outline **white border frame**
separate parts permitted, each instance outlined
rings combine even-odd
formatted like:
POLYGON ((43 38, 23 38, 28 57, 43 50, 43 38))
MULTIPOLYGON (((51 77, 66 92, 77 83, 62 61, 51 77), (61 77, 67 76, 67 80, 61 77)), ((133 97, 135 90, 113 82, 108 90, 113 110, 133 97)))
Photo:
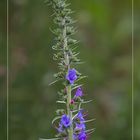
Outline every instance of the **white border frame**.
POLYGON ((6 0, 7 4, 6 7, 7 5, 7 11, 6 9, 7 13, 7 19, 6 17, 7 21, 7 26, 6 24, 7 28, 7 132, 6 130, 7 136, 7 140, 9 140, 9 0, 6 0))

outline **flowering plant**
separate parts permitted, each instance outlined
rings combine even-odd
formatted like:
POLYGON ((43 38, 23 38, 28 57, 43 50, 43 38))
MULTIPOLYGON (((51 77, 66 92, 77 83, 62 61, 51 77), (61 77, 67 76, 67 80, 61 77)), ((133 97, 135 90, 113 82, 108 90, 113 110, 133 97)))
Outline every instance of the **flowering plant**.
POLYGON ((79 42, 71 37, 75 32, 75 28, 71 25, 76 22, 70 17, 70 14, 73 13, 68 7, 70 4, 66 4, 66 0, 48 0, 47 3, 52 6, 54 13, 53 12, 54 19, 54 23, 59 27, 56 29, 51 31, 56 35, 55 40, 56 43, 52 46, 52 49, 56 52, 54 55, 53 59, 57 61, 58 62, 58 66, 60 71, 54 75, 56 79, 55 81, 50 84, 51 85, 59 81, 62 81, 63 89, 61 89, 58 93, 60 97, 60 100, 56 103, 65 104, 64 108, 56 110, 56 116, 53 120, 52 123, 55 127, 57 131, 57 135, 53 138, 47 140, 54 140, 58 139, 63 140, 86 140, 89 134, 93 132, 95 130, 93 129, 86 130, 86 123, 94 120, 95 119, 89 120, 85 120, 85 116, 87 115, 82 107, 82 105, 91 101, 86 101, 83 99, 83 95, 82 84, 78 84, 80 80, 86 77, 87 76, 84 76, 79 72, 75 69, 76 65, 80 64, 82 63, 78 57, 77 57, 79 53, 75 52, 76 47, 77 48, 76 44, 79 42), (73 91, 75 92, 73 96, 73 91))

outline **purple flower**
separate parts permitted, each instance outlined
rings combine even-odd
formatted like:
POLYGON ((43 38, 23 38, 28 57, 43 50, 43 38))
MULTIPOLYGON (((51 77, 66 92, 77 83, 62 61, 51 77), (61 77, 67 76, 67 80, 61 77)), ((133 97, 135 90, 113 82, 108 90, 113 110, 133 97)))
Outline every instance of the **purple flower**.
POLYGON ((84 130, 86 129, 85 123, 76 123, 76 124, 75 130, 81 130, 79 131, 84 130))
POLYGON ((78 118, 78 121, 74 124, 76 125, 75 130, 76 131, 80 131, 80 133, 86 130, 85 121, 84 123, 85 120, 83 116, 82 111, 79 111, 76 117, 77 120, 78 118))
POLYGON ((77 88, 75 95, 75 97, 79 97, 83 96, 83 93, 81 87, 77 88))
POLYGON ((71 124, 71 122, 69 116, 68 116, 65 114, 64 114, 61 119, 61 123, 60 121, 61 125, 62 125, 66 128, 68 128, 71 124))
POLYGON ((80 122, 86 121, 85 120, 83 116, 82 111, 79 111, 76 117, 77 118, 81 121, 80 122))
POLYGON ((87 138, 87 136, 85 132, 83 131, 81 131, 78 136, 78 140, 86 140, 87 138))
POLYGON ((57 128, 58 132, 61 133, 64 131, 63 125, 60 123, 59 126, 59 128, 57 128))
POLYGON ((67 76, 66 74, 66 79, 71 83, 69 84, 73 84, 76 79, 77 79, 76 70, 74 68, 69 70, 67 76))

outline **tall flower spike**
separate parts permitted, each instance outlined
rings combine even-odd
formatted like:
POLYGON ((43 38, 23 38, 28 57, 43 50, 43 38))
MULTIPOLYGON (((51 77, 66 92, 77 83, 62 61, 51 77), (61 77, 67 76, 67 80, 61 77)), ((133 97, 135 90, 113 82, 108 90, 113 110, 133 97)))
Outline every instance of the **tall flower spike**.
POLYGON ((56 79, 55 81, 50 84, 53 84, 61 80, 62 82, 62 88, 58 93, 60 97, 59 101, 56 102, 59 103, 63 105, 62 108, 58 108, 56 112, 56 116, 51 123, 55 126, 59 126, 57 127, 56 128, 58 133, 57 133, 56 137, 51 139, 52 140, 86 140, 87 136, 87 132, 90 132, 91 129, 89 130, 86 129, 86 122, 89 122, 89 120, 85 121, 85 119, 83 115, 83 109, 81 108, 83 103, 87 103, 90 101, 86 101, 81 97, 83 96, 83 92, 81 86, 81 85, 83 85, 78 82, 85 77, 74 68, 76 65, 81 64, 81 62, 77 55, 80 54, 74 51, 77 46, 76 44, 78 41, 72 38, 75 33, 75 27, 74 29, 73 24, 75 22, 70 16, 70 14, 73 13, 68 7, 70 5, 66 3, 66 0, 47 0, 48 5, 52 6, 53 12, 54 22, 57 26, 57 28, 56 29, 52 29, 52 31, 55 35, 55 44, 53 44, 52 49, 55 50, 55 55, 54 53, 53 59, 57 61, 58 63, 59 72, 53 75, 56 79), (74 89, 77 89, 73 99, 72 97, 72 93, 74 89))

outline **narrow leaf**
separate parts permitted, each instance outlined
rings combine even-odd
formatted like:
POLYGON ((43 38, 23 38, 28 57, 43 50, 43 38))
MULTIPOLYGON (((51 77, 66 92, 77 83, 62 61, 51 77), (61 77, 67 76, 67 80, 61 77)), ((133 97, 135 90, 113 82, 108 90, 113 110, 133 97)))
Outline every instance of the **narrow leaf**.
POLYGON ((81 76, 78 78, 79 79, 75 81, 77 82, 85 78, 87 78, 87 76, 81 76))
POLYGON ((89 134, 93 133, 95 130, 95 128, 91 129, 84 131, 89 134))
POLYGON ((54 84, 60 80, 61 79, 57 80, 56 80, 50 83, 49 86, 53 85, 54 84))
POLYGON ((59 117, 55 117, 52 121, 52 123, 53 125, 55 121, 61 118, 61 116, 57 116, 59 117))
POLYGON ((64 101, 57 101, 56 103, 66 104, 66 102, 64 101))
POLYGON ((84 123, 86 123, 91 122, 97 120, 95 119, 92 119, 84 121, 84 123))
POLYGON ((83 104, 89 103, 93 101, 94 100, 88 100, 90 101, 86 101, 80 102, 83 104))
POLYGON ((81 84, 79 85, 75 86, 71 89, 73 90, 78 88, 79 87, 83 86, 83 84, 81 84))

